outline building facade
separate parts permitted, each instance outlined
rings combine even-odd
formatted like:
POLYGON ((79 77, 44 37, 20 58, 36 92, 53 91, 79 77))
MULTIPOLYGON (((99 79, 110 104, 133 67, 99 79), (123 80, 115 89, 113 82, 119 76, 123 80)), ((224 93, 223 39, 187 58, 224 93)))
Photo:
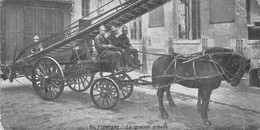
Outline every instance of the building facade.
MULTIPOLYGON (((259 60, 260 40, 259 30, 260 25, 259 12, 260 7, 259 0, 172 0, 164 5, 126 24, 129 29, 128 37, 130 38, 133 46, 141 51, 152 52, 167 54, 173 51, 182 54, 188 54, 200 51, 207 48, 217 46, 231 48, 240 53, 242 53, 254 60, 259 60)), ((127 0, 36 0, 1 0, 0 17, 1 61, 8 61, 12 60, 16 45, 18 49, 18 54, 21 49, 33 44, 33 37, 38 34, 40 38, 46 37, 83 17, 92 17, 102 13, 126 1, 127 0)), ((151 70, 152 63, 159 56, 155 55, 144 55, 140 53, 140 60, 146 59, 142 61, 147 65, 147 71, 151 70)), ((121 32, 119 26, 119 34, 121 32)))
MULTIPOLYGON (((254 67, 259 67, 260 51, 259 43, 260 37, 259 33, 260 29, 260 9, 259 0, 172 0, 163 6, 143 16, 142 19, 143 36, 146 40, 146 48, 147 52, 154 52, 166 54, 172 52, 172 51, 183 54, 188 54, 200 51, 210 47, 223 47, 230 48, 239 53, 243 54, 252 60, 254 67)), ((151 55, 147 55, 148 71, 151 70, 152 62, 159 56, 151 55)))

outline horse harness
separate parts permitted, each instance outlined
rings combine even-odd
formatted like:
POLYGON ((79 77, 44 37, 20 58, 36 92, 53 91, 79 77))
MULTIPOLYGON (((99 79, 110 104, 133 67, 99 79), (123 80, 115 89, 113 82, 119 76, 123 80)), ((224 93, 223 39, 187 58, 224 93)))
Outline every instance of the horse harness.
MULTIPOLYGON (((155 77, 158 78, 171 77, 175 77, 173 83, 176 82, 187 80, 199 80, 208 79, 220 76, 223 80, 228 80, 228 82, 233 82, 233 81, 241 71, 242 69, 242 67, 239 68, 235 74, 230 73, 230 72, 223 67, 217 62, 216 62, 212 56, 213 54, 222 53, 232 54, 227 63, 229 63, 231 59, 234 55, 236 53, 232 52, 224 52, 206 53, 203 52, 199 53, 195 53, 195 55, 191 55, 187 56, 179 55, 175 56, 174 58, 169 65, 163 75, 155 77), (197 75, 195 65, 195 61, 198 60, 205 60, 213 63, 218 73, 217 75, 199 76, 197 75), (177 68, 177 62, 180 62, 179 59, 184 60, 186 60, 182 62, 182 64, 186 64, 187 63, 192 62, 192 67, 194 76, 192 77, 185 77, 177 74, 169 75, 167 73, 170 69, 171 66, 174 65, 174 72, 177 68), (209 60, 205 59, 200 59, 206 56, 210 57, 209 58, 209 60), (229 75, 231 76, 228 76, 229 75)), ((169 85, 168 83, 167 85, 159 86, 161 87, 165 87, 169 85)))

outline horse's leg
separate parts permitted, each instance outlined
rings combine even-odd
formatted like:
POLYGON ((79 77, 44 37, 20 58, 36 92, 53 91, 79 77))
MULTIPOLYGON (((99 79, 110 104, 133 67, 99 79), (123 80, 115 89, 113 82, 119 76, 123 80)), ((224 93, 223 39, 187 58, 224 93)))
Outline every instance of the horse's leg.
POLYGON ((202 112, 202 107, 201 109, 202 103, 201 105, 202 97, 202 90, 199 86, 198 91, 198 96, 197 107, 197 111, 200 115, 202 112))
POLYGON ((205 125, 210 126, 211 124, 211 123, 208 119, 208 107, 210 99, 210 98, 212 91, 211 89, 204 88, 203 92, 201 93, 203 93, 202 96, 203 96, 202 99, 202 112, 201 116, 205 125))
POLYGON ((166 88, 166 92, 168 103, 169 101, 169 106, 171 107, 175 107, 176 105, 173 100, 171 95, 170 90, 171 85, 168 85, 166 88))
POLYGON ((158 88, 157 93, 158 100, 159 104, 159 109, 163 118, 168 118, 169 117, 167 112, 166 111, 164 107, 163 98, 164 93, 166 88, 164 87, 160 88, 158 88))

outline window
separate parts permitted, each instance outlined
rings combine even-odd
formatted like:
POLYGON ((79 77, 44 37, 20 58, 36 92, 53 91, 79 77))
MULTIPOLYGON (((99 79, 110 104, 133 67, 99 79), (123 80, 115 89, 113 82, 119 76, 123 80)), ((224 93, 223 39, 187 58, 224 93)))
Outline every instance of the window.
POLYGON ((200 38, 200 32, 201 34, 200 25, 200 7, 199 0, 178 0, 177 5, 178 12, 177 10, 178 16, 178 35, 180 39, 196 39, 200 38))
POLYGON ((260 7, 259 9, 260 5, 259 2, 255 0, 246 0, 247 17, 248 29, 248 39, 251 40, 260 40, 260 7))
POLYGON ((140 16, 139 18, 138 18, 134 20, 130 23, 130 39, 133 40, 140 40, 142 37, 142 20, 140 16))
POLYGON ((243 45, 243 40, 236 40, 236 52, 241 53, 239 54, 243 54, 243 47, 242 49, 243 45))
POLYGON ((90 0, 82 0, 82 16, 85 17, 83 16, 88 16, 89 14, 89 8, 90 0))
POLYGON ((214 24, 215 23, 219 23, 234 22, 235 20, 235 0, 210 0, 210 11, 209 9, 210 17, 210 23, 214 24))
POLYGON ((160 7, 154 10, 149 13, 149 26, 150 28, 155 27, 163 27, 164 25, 164 10, 163 6, 160 7))
POLYGON ((98 15, 102 14, 104 12, 104 8, 101 8, 103 6, 104 4, 104 0, 98 0, 98 8, 100 8, 99 10, 98 11, 98 15))

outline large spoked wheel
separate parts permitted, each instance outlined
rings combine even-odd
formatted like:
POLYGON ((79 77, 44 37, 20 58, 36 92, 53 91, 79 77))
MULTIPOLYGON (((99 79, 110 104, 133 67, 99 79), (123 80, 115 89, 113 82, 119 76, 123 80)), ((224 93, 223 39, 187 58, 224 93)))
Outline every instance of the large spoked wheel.
POLYGON ((122 97, 119 98, 122 100, 124 100, 130 97, 133 91, 133 84, 129 84, 131 83, 126 81, 130 81, 132 80, 130 76, 129 75, 125 73, 121 73, 121 74, 116 75, 116 80, 118 84, 122 97))
POLYGON ((87 74, 80 77, 70 78, 72 79, 70 79, 66 82, 70 89, 71 89, 76 92, 83 92, 87 90, 91 85, 94 79, 94 74, 90 73, 87 73, 87 74))
POLYGON ((52 100, 56 99, 60 96, 63 91, 64 87, 64 81, 63 79, 64 75, 62 70, 60 66, 57 61, 50 57, 44 57, 40 59, 35 63, 32 74, 32 80, 33 86, 38 95, 42 98, 48 100, 52 100))
POLYGON ((114 107, 118 101, 119 99, 119 92, 117 84, 111 79, 110 78, 106 78, 102 77, 104 78, 100 78, 94 81, 90 90, 91 100, 92 98, 93 103, 97 106, 102 109, 110 109, 114 107))

